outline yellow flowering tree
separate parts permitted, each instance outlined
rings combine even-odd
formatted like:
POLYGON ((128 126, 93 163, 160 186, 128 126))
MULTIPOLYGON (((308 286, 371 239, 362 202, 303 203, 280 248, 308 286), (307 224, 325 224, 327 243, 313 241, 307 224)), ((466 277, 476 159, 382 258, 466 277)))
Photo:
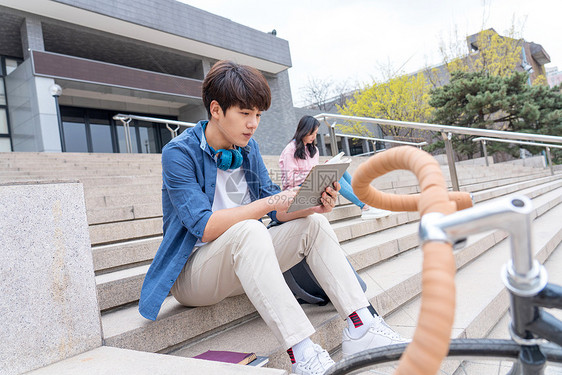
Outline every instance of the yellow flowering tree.
MULTIPOLYGON (((376 82, 355 93, 352 98, 348 100, 344 106, 338 108, 340 113, 345 115, 415 122, 427 122, 430 118, 432 109, 428 104, 431 85, 427 83, 423 75, 408 76, 402 75, 381 83, 376 82)), ((350 122, 339 126, 339 129, 345 133, 372 136, 368 128, 363 124, 350 122)), ((385 136, 404 137, 410 137, 413 129, 382 125, 381 130, 385 136)))

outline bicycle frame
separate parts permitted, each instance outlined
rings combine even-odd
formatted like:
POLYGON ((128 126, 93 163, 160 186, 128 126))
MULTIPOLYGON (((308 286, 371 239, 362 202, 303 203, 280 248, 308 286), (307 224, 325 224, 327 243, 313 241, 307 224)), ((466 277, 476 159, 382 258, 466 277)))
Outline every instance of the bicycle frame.
POLYGON ((466 236, 494 229, 501 229, 510 233, 511 254, 512 258, 502 269, 502 279, 511 296, 511 318, 510 333, 513 340, 522 347, 518 360, 509 374, 514 375, 543 374, 546 360, 538 345, 544 339, 562 345, 562 323, 550 314, 542 310, 542 307, 562 309, 562 287, 548 283, 545 268, 533 259, 531 224, 533 208, 530 200, 521 194, 446 215, 435 213, 426 214, 420 221, 420 235, 422 242, 437 241, 455 244, 464 242, 466 236))

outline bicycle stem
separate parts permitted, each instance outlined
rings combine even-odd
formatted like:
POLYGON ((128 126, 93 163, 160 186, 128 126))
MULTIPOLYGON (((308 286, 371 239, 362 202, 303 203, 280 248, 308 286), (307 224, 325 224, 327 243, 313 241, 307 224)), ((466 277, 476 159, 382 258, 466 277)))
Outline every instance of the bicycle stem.
POLYGON ((512 259, 503 267, 502 278, 505 285, 511 293, 512 305, 512 338, 522 345, 534 345, 536 340, 532 340, 531 332, 560 344, 561 338, 561 323, 553 319, 549 319, 550 315, 539 310, 536 306, 561 307, 560 297, 562 288, 554 286, 547 287, 547 276, 544 267, 533 259, 531 228, 531 217, 533 209, 530 199, 521 195, 517 195, 495 201, 457 212, 446 216, 438 213, 428 213, 421 219, 419 232, 422 242, 433 241, 447 242, 452 244, 461 242, 466 236, 495 229, 501 229, 506 231, 510 234, 511 253, 512 259))
MULTIPOLYGON (((515 284, 514 287, 521 290, 519 294, 536 294, 536 291, 532 293, 527 292, 530 286, 525 284, 531 284, 540 271, 537 264, 533 259, 531 228, 531 216, 533 209, 530 199, 522 195, 517 195, 456 212, 447 216, 437 213, 426 214, 420 221, 420 235, 422 242, 433 241, 447 242, 452 244, 457 243, 469 235, 495 229, 501 229, 507 231, 510 235, 512 261, 509 267, 509 276, 515 284)), ((537 285, 532 285, 530 289, 536 289, 537 285)), ((546 283, 539 288, 540 291, 546 283)))

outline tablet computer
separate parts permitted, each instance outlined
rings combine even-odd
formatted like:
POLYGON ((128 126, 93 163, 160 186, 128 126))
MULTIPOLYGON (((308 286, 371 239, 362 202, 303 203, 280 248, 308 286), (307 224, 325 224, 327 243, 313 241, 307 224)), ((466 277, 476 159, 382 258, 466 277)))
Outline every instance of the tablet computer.
POLYGON ((298 189, 297 193, 287 211, 288 213, 320 205, 322 204, 321 199, 322 194, 328 186, 333 186, 333 182, 339 181, 350 164, 349 162, 344 162, 342 163, 333 163, 319 164, 313 167, 301 185, 298 189))

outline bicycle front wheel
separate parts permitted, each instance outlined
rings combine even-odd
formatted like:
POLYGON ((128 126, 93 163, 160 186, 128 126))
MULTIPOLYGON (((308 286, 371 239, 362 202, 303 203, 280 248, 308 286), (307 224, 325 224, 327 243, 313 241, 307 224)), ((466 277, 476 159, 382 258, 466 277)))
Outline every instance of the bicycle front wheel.
MULTIPOLYGON (((521 348, 518 344, 511 340, 487 339, 453 339, 450 345, 449 351, 441 366, 439 374, 470 375, 493 374, 508 374, 518 358, 521 348)), ((398 361, 408 344, 400 344, 370 350, 357 354, 339 362, 327 371, 325 375, 358 374, 362 373, 369 374, 392 374, 396 368, 398 361)), ((545 344, 540 347, 547 360, 545 375, 562 375, 562 348, 554 344, 545 344)))

